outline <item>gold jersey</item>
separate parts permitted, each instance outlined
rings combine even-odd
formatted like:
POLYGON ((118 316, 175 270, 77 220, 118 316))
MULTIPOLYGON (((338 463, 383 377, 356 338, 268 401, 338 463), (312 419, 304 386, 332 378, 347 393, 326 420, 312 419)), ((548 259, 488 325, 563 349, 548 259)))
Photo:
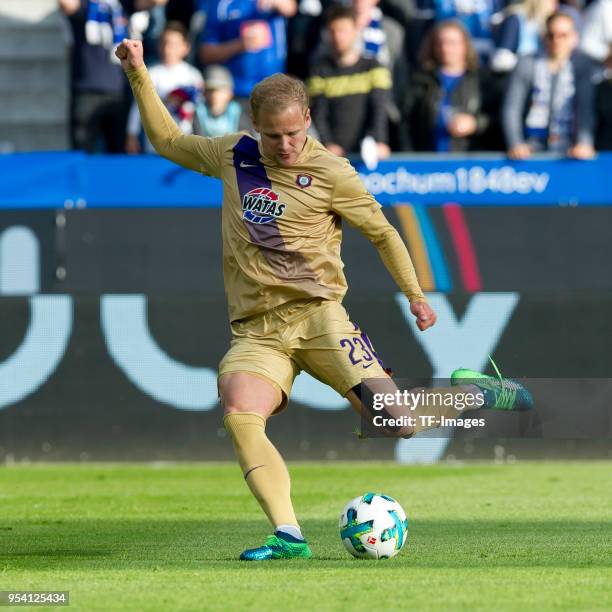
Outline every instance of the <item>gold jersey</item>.
POLYGON ((347 288, 340 251, 343 219, 361 230, 377 246, 385 264, 410 300, 423 299, 409 256, 397 232, 385 219, 380 206, 367 190, 348 161, 329 152, 310 136, 296 163, 286 169, 261 153, 258 141, 244 132, 216 138, 182 135, 156 94, 146 69, 142 67, 128 74, 148 137, 159 153, 182 165, 223 181, 222 228, 224 279, 231 322, 246 318, 294 300, 317 297, 341 302, 347 288))

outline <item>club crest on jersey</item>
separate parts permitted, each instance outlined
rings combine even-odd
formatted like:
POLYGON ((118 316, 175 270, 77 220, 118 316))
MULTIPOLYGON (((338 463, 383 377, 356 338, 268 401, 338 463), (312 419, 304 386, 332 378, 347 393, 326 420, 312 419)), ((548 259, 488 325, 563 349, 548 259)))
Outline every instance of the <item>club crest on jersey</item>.
POLYGON ((265 224, 281 216, 285 212, 286 204, 280 202, 279 197, 277 193, 268 188, 260 187, 248 191, 242 198, 243 219, 252 223, 259 224, 265 224))
POLYGON ((296 179, 296 183, 299 187, 304 188, 305 188, 309 187, 312 183, 312 176, 305 174, 299 174, 296 179))

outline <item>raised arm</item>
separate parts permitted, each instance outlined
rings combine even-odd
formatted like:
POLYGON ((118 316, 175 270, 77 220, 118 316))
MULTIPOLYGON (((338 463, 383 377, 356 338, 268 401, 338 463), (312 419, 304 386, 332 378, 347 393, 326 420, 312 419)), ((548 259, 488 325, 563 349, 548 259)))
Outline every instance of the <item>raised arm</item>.
POLYGON ((151 80, 143 60, 142 43, 138 41, 125 39, 117 48, 116 53, 129 80, 140 114, 143 127, 152 145, 160 155, 184 167, 215 177, 220 177, 222 138, 208 138, 183 134, 159 97, 151 80))

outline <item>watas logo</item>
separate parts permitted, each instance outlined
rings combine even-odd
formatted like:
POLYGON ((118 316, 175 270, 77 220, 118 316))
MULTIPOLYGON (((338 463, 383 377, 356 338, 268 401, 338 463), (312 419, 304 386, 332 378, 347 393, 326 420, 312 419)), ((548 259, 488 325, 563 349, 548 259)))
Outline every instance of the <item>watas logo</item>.
POLYGON ((280 202, 278 194, 270 189, 262 187, 253 189, 246 193, 242 199, 243 219, 252 223, 259 224, 265 224, 281 216, 285 212, 286 204, 280 202))

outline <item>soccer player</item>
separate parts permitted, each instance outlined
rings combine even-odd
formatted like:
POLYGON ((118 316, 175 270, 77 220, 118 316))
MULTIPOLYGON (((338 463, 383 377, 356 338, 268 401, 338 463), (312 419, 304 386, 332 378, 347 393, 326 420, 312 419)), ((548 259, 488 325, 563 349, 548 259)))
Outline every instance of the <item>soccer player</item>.
MULTIPOLYGON (((341 303, 347 288, 340 257, 341 217, 356 227, 375 245, 392 277, 409 300, 421 332, 435 324, 437 318, 420 289, 407 249, 347 160, 335 156, 306 134, 311 122, 304 83, 279 73, 263 80, 253 90, 250 100, 253 124, 261 138, 259 142, 244 132, 212 139, 182 134, 158 97, 142 58, 141 42, 125 39, 116 51, 130 82, 147 135, 158 153, 187 168, 222 179, 224 187, 222 222, 224 278, 232 335, 231 347, 220 363, 218 385, 224 412, 224 424, 231 437, 245 480, 276 531, 262 546, 242 552, 241 560, 262 560, 312 556, 304 539, 291 502, 289 473, 281 456, 265 434, 266 419, 285 408, 295 376, 303 369, 344 395, 358 412, 369 409, 361 394, 394 392, 398 389, 381 365, 366 335, 351 322, 341 303)), ((463 370, 456 372, 449 393, 466 387, 482 390, 486 407, 505 409, 529 408, 530 397, 519 384, 463 370), (465 379, 477 379, 473 385, 463 385, 465 379)), ((412 405, 411 412, 455 418, 458 411, 451 406, 424 407, 412 405)), ((392 435, 409 436, 427 427, 409 425, 392 428, 392 435)), ((405 406, 386 405, 386 411, 394 417, 406 413, 405 406)))

